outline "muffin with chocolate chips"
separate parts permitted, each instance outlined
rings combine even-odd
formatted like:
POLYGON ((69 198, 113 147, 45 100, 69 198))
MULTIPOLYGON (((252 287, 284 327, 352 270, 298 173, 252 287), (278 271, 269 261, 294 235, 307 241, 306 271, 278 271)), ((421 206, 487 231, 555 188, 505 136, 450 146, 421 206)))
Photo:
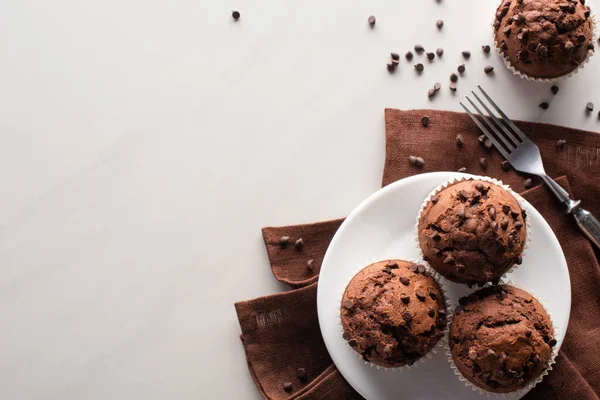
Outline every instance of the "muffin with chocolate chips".
POLYGON ((374 263, 364 268, 350 281, 344 293, 340 310, 344 338, 353 349, 362 356, 364 360, 388 368, 399 367, 412 364, 431 350, 442 336, 446 325, 446 309, 442 291, 437 283, 422 265, 400 260, 391 260, 374 263))
POLYGON ((496 281, 515 264, 520 264, 526 239, 525 213, 511 193, 502 187, 490 182, 479 180, 464 180, 452 184, 440 191, 427 202, 420 215, 418 226, 418 240, 425 260, 438 272, 449 280, 470 285, 477 284, 482 285, 489 281, 496 281))
POLYGON ((536 378, 547 368, 552 356, 552 349, 557 343, 553 335, 553 328, 550 318, 538 301, 525 291, 508 285, 501 285, 484 288, 460 300, 461 305, 457 309, 450 328, 449 341, 452 358, 460 373, 473 384, 490 392, 505 393, 520 389, 536 378))
POLYGON ((551 79, 566 75, 578 68, 593 50, 593 23, 590 10, 583 0, 506 0, 501 3, 497 10, 494 26, 496 43, 503 57, 507 58, 511 66, 522 73, 533 78, 544 78, 551 79))

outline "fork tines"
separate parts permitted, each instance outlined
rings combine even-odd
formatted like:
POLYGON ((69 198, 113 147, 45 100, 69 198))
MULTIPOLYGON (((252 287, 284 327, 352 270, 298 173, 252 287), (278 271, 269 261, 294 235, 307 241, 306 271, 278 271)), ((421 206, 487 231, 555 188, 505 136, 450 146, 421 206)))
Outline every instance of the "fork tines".
POLYGON ((497 105, 482 88, 478 84, 478 88, 485 99, 499 115, 498 117, 479 96, 473 91, 470 92, 487 114, 487 116, 467 95, 466 98, 471 105, 481 118, 481 120, 476 117, 462 102, 460 104, 467 113, 501 153, 506 158, 518 148, 520 144, 530 142, 526 135, 515 125, 497 105))

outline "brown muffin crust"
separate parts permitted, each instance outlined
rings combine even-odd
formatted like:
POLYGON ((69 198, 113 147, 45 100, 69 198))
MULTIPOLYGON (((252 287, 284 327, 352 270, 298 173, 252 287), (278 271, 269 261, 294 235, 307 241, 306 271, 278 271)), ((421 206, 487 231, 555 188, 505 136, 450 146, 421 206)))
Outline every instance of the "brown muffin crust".
POLYGON ((361 355, 365 360, 384 367, 398 367, 411 364, 430 351, 442 336, 446 325, 446 309, 442 291, 436 282, 422 265, 400 260, 386 260, 369 265, 359 272, 348 285, 343 296, 341 308, 341 319, 344 332, 343 337, 353 349, 361 355))
POLYGON ((457 307, 450 330, 449 342, 453 359, 461 374, 472 383, 488 391, 502 393, 510 392, 524 387, 546 369, 552 353, 552 347, 556 344, 550 319, 540 303, 527 292, 509 285, 502 285, 484 288, 460 300, 461 306, 457 307))
POLYGON ((424 258, 437 271, 446 278, 459 283, 482 285, 487 282, 497 280, 516 263, 520 264, 522 260, 521 256, 526 239, 525 214, 516 199, 504 188, 489 182, 478 180, 464 180, 449 186, 438 193, 426 206, 421 215, 418 226, 418 239, 424 258))
POLYGON ((501 3, 496 12, 496 20, 494 25, 496 41, 503 54, 508 57, 511 65, 516 69, 532 77, 539 78, 554 78, 565 75, 574 70, 587 58, 593 38, 593 24, 589 7, 585 5, 583 0, 506 0, 501 3))

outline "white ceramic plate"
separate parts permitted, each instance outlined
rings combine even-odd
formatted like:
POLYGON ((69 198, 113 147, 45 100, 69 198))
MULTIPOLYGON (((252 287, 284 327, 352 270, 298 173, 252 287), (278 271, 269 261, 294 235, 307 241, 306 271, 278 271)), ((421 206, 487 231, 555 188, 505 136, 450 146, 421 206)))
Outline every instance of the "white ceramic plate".
MULTIPOLYGON (((367 400, 412 399, 456 399, 465 400, 486 397, 466 386, 454 375, 443 349, 415 368, 392 371, 374 368, 362 361, 342 338, 339 322, 340 299, 351 276, 357 269, 376 259, 396 258, 405 259, 420 259, 415 240, 414 225, 419 208, 424 198, 438 185, 451 178, 470 175, 451 172, 436 172, 413 176, 396 182, 376 192, 360 204, 347 218, 334 236, 323 260, 319 280, 317 300, 319 323, 326 346, 335 364, 347 381, 367 400)), ((544 302, 558 330, 556 338, 560 347, 568 324, 571 300, 570 282, 566 261, 558 240, 545 220, 530 204, 526 202, 532 227, 531 241, 522 265, 505 277, 527 289, 544 302)), ((465 286, 446 281, 451 305, 457 305, 459 297, 471 291, 465 286)), ((515 399, 520 396, 510 393, 507 398, 515 399)))

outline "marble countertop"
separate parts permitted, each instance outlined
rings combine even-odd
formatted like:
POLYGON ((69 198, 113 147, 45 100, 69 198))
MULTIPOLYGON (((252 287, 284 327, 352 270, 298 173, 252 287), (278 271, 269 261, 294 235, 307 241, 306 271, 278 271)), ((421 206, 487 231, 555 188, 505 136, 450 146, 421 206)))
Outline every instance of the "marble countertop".
POLYGON ((238 2, 130 0, 63 0, 57 1, 15 0, 4 3, 0 26, 0 193, 0 397, 7 399, 259 399, 247 369, 233 303, 286 289, 272 277, 260 233, 261 226, 301 223, 343 217, 380 186, 384 154, 384 107, 461 110, 457 100, 481 83, 512 117, 598 131, 598 115, 585 115, 586 102, 600 103, 596 89, 600 83, 600 56, 595 56, 583 71, 561 84, 558 96, 550 94, 550 84, 529 83, 512 76, 495 54, 485 57, 480 46, 492 43, 490 24, 496 2, 476 0, 409 1, 269 0, 238 2), (419 42, 427 49, 444 48, 444 57, 426 65, 420 77, 403 57, 397 72, 391 76, 385 69, 391 50, 403 54, 419 42), (461 49, 473 52, 455 96, 448 89, 448 77, 462 61, 461 49), (438 96, 429 101, 427 91, 437 80, 444 85, 438 96), (366 24, 369 14, 378 17, 374 30, 366 24), (230 18, 233 8, 242 12, 238 23, 230 18), (488 64, 496 67, 493 77, 482 70, 488 64), (536 106, 543 101, 551 102, 546 112, 536 106), (434 24, 440 18, 446 23, 440 32, 434 24))

